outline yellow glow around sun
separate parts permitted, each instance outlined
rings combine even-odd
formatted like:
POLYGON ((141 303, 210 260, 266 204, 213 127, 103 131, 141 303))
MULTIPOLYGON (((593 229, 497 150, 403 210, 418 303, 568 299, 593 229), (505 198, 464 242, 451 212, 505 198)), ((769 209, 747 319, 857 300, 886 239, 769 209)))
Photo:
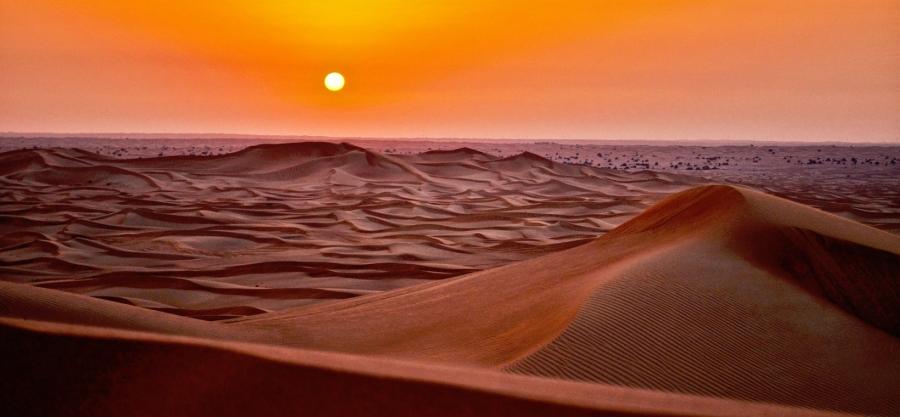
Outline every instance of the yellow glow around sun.
POLYGON ((337 72, 332 72, 327 74, 324 80, 324 84, 327 89, 335 92, 344 88, 345 82, 343 75, 337 72))

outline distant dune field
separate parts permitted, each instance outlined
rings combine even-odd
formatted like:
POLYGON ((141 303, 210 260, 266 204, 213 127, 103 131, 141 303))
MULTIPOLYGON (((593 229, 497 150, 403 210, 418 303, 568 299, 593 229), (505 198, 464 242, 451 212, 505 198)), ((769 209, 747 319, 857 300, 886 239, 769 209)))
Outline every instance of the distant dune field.
POLYGON ((117 159, 71 149, 23 150, 0 154, 3 208, 0 214, 0 354, 0 401, 11 415, 348 415, 471 416, 490 415, 775 416, 900 415, 900 235, 749 188, 716 184, 676 173, 628 172, 556 163, 531 153, 501 157, 467 149, 391 157, 348 144, 301 143, 256 146, 226 155, 117 159))
POLYGON ((531 154, 500 158, 469 149, 429 152, 413 156, 386 156, 347 144, 325 143, 263 144, 222 156, 179 156, 123 160, 72 149, 21 150, 0 154, 0 174, 4 204, 0 216, 0 266, 5 280, 74 292, 173 313, 207 319, 223 319, 263 313, 297 305, 358 296, 451 277, 514 262, 582 244, 616 227, 665 195, 699 181, 687 176, 649 172, 629 173, 555 163, 531 154))

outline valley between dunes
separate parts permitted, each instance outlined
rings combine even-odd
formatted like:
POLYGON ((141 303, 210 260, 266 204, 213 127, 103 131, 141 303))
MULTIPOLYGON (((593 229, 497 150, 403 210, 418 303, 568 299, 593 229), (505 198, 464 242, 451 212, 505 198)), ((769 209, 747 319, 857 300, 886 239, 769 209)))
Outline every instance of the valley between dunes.
POLYGON ((0 326, 2 353, 0 399, 11 415, 508 415, 757 416, 900 415, 900 236, 747 188, 701 184, 693 178, 650 172, 627 173, 558 164, 527 154, 502 159, 466 149, 393 158, 343 144, 262 145, 224 156, 116 160, 74 150, 29 150, 0 154, 4 200, 0 260, 0 326))

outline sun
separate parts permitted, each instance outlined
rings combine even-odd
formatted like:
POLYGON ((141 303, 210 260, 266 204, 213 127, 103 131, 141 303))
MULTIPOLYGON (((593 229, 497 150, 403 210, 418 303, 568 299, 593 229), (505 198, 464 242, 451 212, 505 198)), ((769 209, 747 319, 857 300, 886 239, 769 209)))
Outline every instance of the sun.
POLYGON ((345 80, 343 75, 338 72, 331 72, 325 76, 324 80, 324 84, 327 89, 331 91, 336 92, 342 90, 345 84, 345 80))

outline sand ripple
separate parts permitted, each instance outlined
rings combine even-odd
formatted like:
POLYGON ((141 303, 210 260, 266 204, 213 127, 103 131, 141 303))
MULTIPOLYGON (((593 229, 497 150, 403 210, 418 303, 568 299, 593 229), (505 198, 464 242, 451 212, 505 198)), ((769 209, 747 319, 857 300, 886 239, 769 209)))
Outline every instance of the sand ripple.
POLYGON ((183 156, 122 160, 71 149, 20 150, 0 154, 0 272, 5 280, 59 289, 198 318, 223 319, 279 310, 294 306, 384 291, 490 268, 576 246, 604 234, 667 194, 696 182, 689 177, 648 172, 630 173, 560 164, 529 153, 500 158, 469 149, 428 152, 414 156, 386 156, 344 143, 296 143, 253 146, 231 154, 205 157, 183 156))

